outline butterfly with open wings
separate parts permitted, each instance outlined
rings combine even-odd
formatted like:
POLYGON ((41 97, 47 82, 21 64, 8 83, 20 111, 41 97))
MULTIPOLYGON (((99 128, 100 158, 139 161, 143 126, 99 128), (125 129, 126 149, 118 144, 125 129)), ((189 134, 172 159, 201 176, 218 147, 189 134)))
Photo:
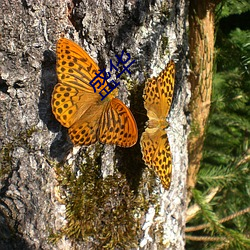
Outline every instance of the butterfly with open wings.
POLYGON ((144 106, 147 111, 147 115, 149 119, 148 123, 146 130, 142 134, 140 142, 143 159, 146 165, 153 168, 159 176, 162 184, 165 189, 169 189, 171 181, 172 165, 172 161, 170 147, 167 135, 165 130, 168 126, 166 119, 170 109, 173 95, 174 88, 175 72, 175 65, 173 61, 170 61, 167 65, 165 69, 160 73, 158 77, 154 77, 146 81, 144 90, 143 94, 144 102, 144 106))
MULTIPOLYGON (((57 69, 58 82, 54 88, 52 96, 52 110, 56 118, 64 127, 68 128, 68 132, 71 140, 75 145, 91 145, 98 141, 107 144, 113 144, 122 147, 131 147, 137 142, 138 136, 137 126, 134 118, 130 110, 119 99, 115 97, 113 92, 102 101, 99 93, 101 90, 94 91, 93 87, 89 84, 99 71, 99 68, 90 56, 82 48, 72 41, 65 38, 58 39, 56 51, 57 57, 56 71, 57 69)), ((108 87, 106 82, 102 87, 108 87)))

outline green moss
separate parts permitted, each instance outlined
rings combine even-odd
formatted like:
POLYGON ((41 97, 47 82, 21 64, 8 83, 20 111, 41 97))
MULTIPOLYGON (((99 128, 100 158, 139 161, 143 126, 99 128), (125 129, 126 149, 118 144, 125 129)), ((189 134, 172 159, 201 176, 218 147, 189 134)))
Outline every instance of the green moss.
POLYGON ((124 74, 120 76, 120 80, 122 80, 126 81, 126 84, 127 88, 129 91, 136 87, 138 84, 138 80, 131 80, 130 76, 125 74, 124 74))
POLYGON ((22 134, 23 139, 27 139, 26 140, 31 137, 33 133, 38 131, 38 129, 34 126, 33 126, 28 129, 23 133, 22 134))
POLYGON ((12 157, 11 157, 13 150, 17 147, 25 147, 30 149, 29 145, 27 141, 32 135, 37 130, 33 127, 17 135, 15 135, 13 141, 3 145, 3 146, 0 150, 0 180, 3 181, 2 177, 3 178, 9 178, 7 177, 11 174, 12 168, 12 157))
POLYGON ((191 130, 189 136, 189 138, 191 138, 195 136, 198 136, 200 133, 200 127, 198 123, 194 121, 191 123, 191 130))
POLYGON ((164 55, 169 54, 168 46, 169 42, 168 37, 163 35, 162 33, 161 42, 161 54, 164 55))
POLYGON ((164 1, 161 6, 160 10, 160 14, 163 16, 165 16, 167 18, 168 17, 170 12, 169 5, 167 2, 168 1, 164 1))
POLYGON ((3 179, 5 175, 6 176, 10 174, 9 173, 11 172, 11 153, 13 149, 11 144, 9 142, 9 144, 3 147, 0 151, 0 178, 2 182, 2 177, 3 179))
POLYGON ((59 185, 63 190, 64 202, 66 205, 66 213, 67 225, 58 232, 51 234, 51 241, 58 241, 63 235, 77 241, 92 242, 93 246, 103 249, 112 249, 116 248, 123 249, 137 247, 140 236, 140 218, 149 207, 149 200, 144 197, 139 191, 136 196, 134 191, 129 186, 125 176, 118 171, 104 179, 101 176, 100 168, 95 161, 93 165, 93 159, 87 159, 87 164, 79 164, 77 174, 73 172, 70 166, 66 165, 56 167, 59 185))

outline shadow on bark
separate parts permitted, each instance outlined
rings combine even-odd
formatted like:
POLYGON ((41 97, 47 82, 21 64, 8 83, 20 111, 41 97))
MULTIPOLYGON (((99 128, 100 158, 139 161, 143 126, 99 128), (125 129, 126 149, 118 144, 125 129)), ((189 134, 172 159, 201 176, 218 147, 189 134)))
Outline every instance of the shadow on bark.
POLYGON ((44 123, 51 132, 56 133, 60 131, 52 143, 50 149, 50 156, 57 159, 60 162, 66 157, 73 145, 70 140, 68 136, 67 129, 61 126, 54 116, 52 112, 51 105, 51 97, 53 89, 57 82, 56 65, 56 57, 55 53, 49 50, 43 52, 44 59, 42 63, 41 85, 41 89, 39 102, 38 106, 39 112, 39 116, 44 123))
POLYGON ((138 86, 131 91, 131 103, 130 108, 135 116, 134 116, 137 123, 138 129, 138 141, 135 146, 130 148, 124 149, 117 147, 116 150, 117 157, 119 158, 119 171, 127 176, 126 178, 130 186, 130 188, 136 192, 138 191, 139 184, 142 177, 142 174, 145 168, 144 161, 143 163, 140 145, 140 140, 142 132, 144 131, 145 123, 147 120, 146 111, 143 106, 142 95, 144 87, 144 83, 143 85, 138 86))
POLYGON ((22 249, 29 250, 34 249, 29 246, 29 245, 24 239, 22 236, 17 234, 17 229, 16 229, 18 225, 15 225, 16 222, 13 221, 13 225, 11 225, 9 224, 10 218, 6 218, 2 212, 1 210, 0 212, 0 249, 5 250, 18 250, 22 249))

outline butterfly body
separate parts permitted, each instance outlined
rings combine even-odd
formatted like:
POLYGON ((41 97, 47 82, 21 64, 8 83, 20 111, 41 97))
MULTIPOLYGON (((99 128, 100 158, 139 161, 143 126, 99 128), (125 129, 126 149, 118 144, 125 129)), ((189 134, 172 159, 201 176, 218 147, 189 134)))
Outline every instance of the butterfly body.
POLYGON ((162 184, 164 188, 169 189, 171 181, 172 165, 172 161, 169 142, 168 143, 168 138, 165 130, 169 125, 166 119, 171 105, 174 87, 174 79, 175 71, 174 62, 170 61, 164 70, 160 73, 158 77, 153 77, 152 79, 148 79, 145 85, 143 96, 145 109, 147 110, 147 115, 149 119, 147 123, 147 127, 142 134, 140 142, 143 158, 144 161, 147 166, 153 168, 159 176, 162 184))
POLYGON ((97 65, 83 49, 73 42, 64 38, 60 38, 57 44, 57 73, 59 82, 55 87, 52 96, 52 110, 57 120, 68 129, 69 135, 72 142, 76 145, 90 145, 98 141, 108 144, 114 144, 123 147, 131 147, 136 143, 138 136, 137 128, 135 120, 131 112, 119 99, 115 98, 115 94, 116 90, 110 93, 107 97, 102 100, 100 93, 102 87, 108 89, 107 82, 103 83, 102 74, 97 78, 95 73, 99 73, 99 68, 97 65), (102 84, 93 87, 89 83, 94 77, 102 84))

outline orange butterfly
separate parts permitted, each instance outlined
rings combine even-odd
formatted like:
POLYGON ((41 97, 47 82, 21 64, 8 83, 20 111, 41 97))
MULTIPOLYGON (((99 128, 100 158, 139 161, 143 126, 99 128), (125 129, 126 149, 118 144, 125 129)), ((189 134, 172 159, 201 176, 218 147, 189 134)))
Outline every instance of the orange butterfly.
MULTIPOLYGON (((101 96, 99 93, 104 87, 108 88, 107 82, 99 89, 95 93, 93 88, 89 83, 97 75, 94 73, 99 73, 99 67, 82 48, 75 43, 65 38, 59 38, 56 51, 57 55, 57 67, 58 83, 55 87, 52 96, 52 110, 57 120, 65 127, 69 128, 68 131, 70 138, 75 145, 91 145, 97 141, 108 144, 114 144, 123 147, 131 147, 137 142, 138 136, 137 126, 134 118, 130 110, 118 99, 114 97, 114 92, 110 93, 105 99, 101 100, 101 96)), ((102 83, 104 79, 98 78, 102 83)))
POLYGON ((147 128, 143 133, 141 137, 140 144, 144 162, 149 167, 153 167, 156 172, 159 176, 162 184, 165 189, 169 189, 171 181, 172 166, 172 162, 169 142, 165 130, 168 126, 166 119, 170 109, 173 95, 175 74, 175 66, 173 61, 170 61, 167 65, 165 69, 160 73, 158 77, 154 77, 146 81, 144 90, 143 94, 144 102, 145 109, 147 110, 147 115, 149 119, 147 128))

